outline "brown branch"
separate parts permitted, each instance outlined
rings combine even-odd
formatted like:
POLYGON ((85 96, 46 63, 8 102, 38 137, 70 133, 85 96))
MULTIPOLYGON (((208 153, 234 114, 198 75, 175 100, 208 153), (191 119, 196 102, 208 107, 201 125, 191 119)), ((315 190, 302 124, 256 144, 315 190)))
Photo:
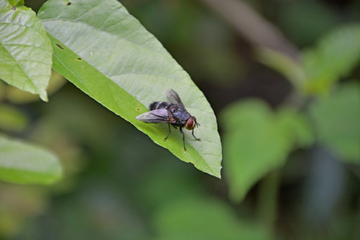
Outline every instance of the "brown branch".
POLYGON ((243 2, 238 0, 200 0, 222 16, 239 34, 253 45, 253 46, 266 47, 279 51, 289 56, 298 61, 299 59, 299 50, 289 41, 285 38, 279 29, 263 18, 257 13, 243 2))

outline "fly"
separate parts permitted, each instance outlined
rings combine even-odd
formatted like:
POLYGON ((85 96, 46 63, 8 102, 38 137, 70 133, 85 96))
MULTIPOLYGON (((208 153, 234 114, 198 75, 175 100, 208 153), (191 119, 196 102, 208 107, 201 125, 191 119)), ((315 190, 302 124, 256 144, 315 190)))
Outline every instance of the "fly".
POLYGON ((165 142, 169 136, 171 132, 170 125, 176 129, 179 127, 179 131, 183 136, 183 141, 184 149, 186 152, 185 141, 185 135, 182 129, 185 128, 192 131, 192 135, 196 140, 201 141, 201 139, 195 137, 194 132, 194 128, 200 126, 195 117, 190 114, 186 109, 179 96, 173 89, 169 89, 167 93, 167 98, 170 102, 161 102, 159 101, 151 103, 149 107, 150 111, 142 114, 136 117, 136 119, 147 123, 168 123, 169 129, 168 135, 164 139, 165 142))

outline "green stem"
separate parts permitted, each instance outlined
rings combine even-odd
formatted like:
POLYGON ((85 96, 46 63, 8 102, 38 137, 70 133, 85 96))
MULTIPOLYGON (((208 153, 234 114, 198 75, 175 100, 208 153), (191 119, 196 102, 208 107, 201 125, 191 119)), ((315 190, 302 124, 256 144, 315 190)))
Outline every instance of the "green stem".
POLYGON ((267 175, 260 184, 259 190, 258 207, 257 206, 258 212, 258 218, 261 224, 264 225, 269 232, 275 232, 275 226, 277 218, 277 204, 279 187, 280 179, 280 170, 275 170, 267 175))

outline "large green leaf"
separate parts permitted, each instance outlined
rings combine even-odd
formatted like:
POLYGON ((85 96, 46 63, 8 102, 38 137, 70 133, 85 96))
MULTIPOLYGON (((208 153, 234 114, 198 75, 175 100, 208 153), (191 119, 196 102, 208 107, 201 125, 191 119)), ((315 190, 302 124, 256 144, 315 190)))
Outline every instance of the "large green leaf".
POLYGON ((0 179, 9 182, 27 184, 50 184, 60 179, 62 172, 61 166, 56 156, 44 149, 34 145, 16 140, 9 139, 4 136, 0 135, 0 179))
POLYGON ((316 46, 305 51, 303 60, 305 69, 308 79, 307 91, 311 93, 328 93, 332 83, 349 74, 350 72, 358 63, 360 59, 360 26, 358 23, 357 25, 343 26, 331 32, 322 38, 316 46))
POLYGON ((332 148, 339 155, 341 159, 348 161, 360 163, 360 88, 359 84, 353 83, 349 83, 342 86, 329 98, 322 99, 317 102, 313 102, 310 107, 310 111, 315 123, 316 128, 318 135, 319 141, 323 144, 332 148))
POLYGON ((168 149, 183 161, 193 163, 198 169, 220 178, 221 160, 221 145, 214 113, 202 92, 194 85, 189 76, 176 62, 157 40, 133 17, 126 10, 120 3, 115 0, 98 1, 94 0, 80 0, 70 1, 50 0, 41 7, 38 15, 48 33, 54 49, 53 68, 98 102, 133 124, 137 128, 150 136, 154 142, 168 149), (166 101, 166 92, 170 88, 178 92, 189 112, 197 118, 202 127, 195 129, 195 134, 202 138, 201 142, 195 141, 190 132, 186 131, 186 144, 188 151, 184 151, 182 144, 182 136, 178 133, 172 133, 167 141, 162 141, 167 134, 168 128, 166 124, 146 124, 135 119, 137 115, 148 111, 147 106, 154 101, 166 101))
POLYGON ((288 155, 297 143, 302 147, 310 145, 313 141, 313 137, 308 123, 301 113, 295 111, 288 108, 282 108, 276 113, 272 112, 270 108, 263 102, 256 100, 249 100, 236 103, 226 109, 221 118, 225 128, 224 141, 224 155, 226 160, 225 169, 229 180, 230 196, 233 201, 241 201, 249 189, 259 180, 269 172, 283 165, 288 155))
POLYGON ((0 0, 0 78, 12 85, 22 90, 35 94, 39 94, 42 100, 47 101, 47 95, 45 90, 48 84, 50 78, 52 62, 52 48, 50 42, 42 25, 32 10, 23 6, 16 7, 24 1, 12 1, 14 6, 4 0, 0 0))

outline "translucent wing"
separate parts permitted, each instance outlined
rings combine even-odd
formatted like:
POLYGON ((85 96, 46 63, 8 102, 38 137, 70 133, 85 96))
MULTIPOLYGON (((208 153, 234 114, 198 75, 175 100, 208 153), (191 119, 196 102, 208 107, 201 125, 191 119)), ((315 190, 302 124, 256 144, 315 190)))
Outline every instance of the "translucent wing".
POLYGON ((170 89, 169 89, 167 93, 167 97, 170 103, 175 104, 185 109, 185 107, 181 100, 179 96, 174 90, 170 89))
POLYGON ((166 109, 158 109, 147 112, 137 116, 136 119, 147 123, 171 123, 170 118, 168 115, 168 110, 166 109))

